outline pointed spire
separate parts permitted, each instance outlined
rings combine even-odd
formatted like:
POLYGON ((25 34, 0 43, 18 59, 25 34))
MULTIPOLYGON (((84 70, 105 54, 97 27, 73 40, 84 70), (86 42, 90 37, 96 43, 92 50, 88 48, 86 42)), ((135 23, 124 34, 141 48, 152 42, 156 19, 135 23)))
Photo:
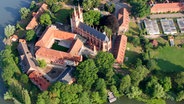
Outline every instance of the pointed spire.
POLYGON ((74 5, 74 15, 76 18, 76 10, 74 5))
POLYGON ((79 15, 81 10, 80 8, 80 4, 78 2, 78 7, 79 15))

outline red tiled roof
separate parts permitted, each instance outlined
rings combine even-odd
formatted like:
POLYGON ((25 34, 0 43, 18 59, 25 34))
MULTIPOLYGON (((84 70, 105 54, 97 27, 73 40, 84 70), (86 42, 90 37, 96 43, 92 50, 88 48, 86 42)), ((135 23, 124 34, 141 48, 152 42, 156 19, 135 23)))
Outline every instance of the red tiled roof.
POLYGON ((151 7, 151 13, 155 13, 170 12, 174 12, 183 11, 184 9, 184 5, 181 3, 177 2, 175 3, 158 3, 153 5, 153 7, 151 7))
POLYGON ((118 17, 118 21, 120 25, 120 27, 125 28, 126 31, 129 27, 129 21, 130 23, 129 17, 129 13, 126 8, 121 8, 119 11, 118 17))
POLYGON ((30 22, 29 23, 26 28, 26 30, 34 29, 38 24, 37 19, 38 21, 38 19, 41 15, 42 14, 47 10, 47 4, 43 3, 37 12, 38 13, 33 13, 34 15, 30 22))
POLYGON ((69 53, 72 55, 78 55, 78 54, 80 50, 83 45, 83 44, 78 38, 74 43, 72 47, 70 49, 69 53))
POLYGON ((47 29, 40 39, 36 44, 35 46, 37 46, 51 48, 47 46, 49 46, 49 44, 54 40, 52 39, 67 40, 73 40, 75 38, 75 34, 67 32, 66 32, 59 30, 54 26, 51 26, 47 28, 47 29))
POLYGON ((122 35, 118 36, 115 42, 114 48, 113 52, 114 50, 114 55, 116 59, 116 62, 121 63, 123 63, 124 59, 125 51, 126 51, 127 37, 125 35, 122 35))
POLYGON ((63 64, 64 59, 65 60, 69 60, 73 61, 78 62, 82 61, 82 57, 79 55, 78 54, 80 49, 82 48, 83 44, 79 39, 75 40, 74 37, 75 39, 75 34, 66 32, 59 30, 54 26, 51 26, 47 28, 45 32, 40 39, 36 44, 35 46, 39 47, 40 48, 36 51, 35 56, 36 54, 36 58, 45 59, 49 61, 47 62, 58 62, 62 64, 63 64), (55 50, 54 49, 50 49, 50 48, 54 42, 55 39, 60 40, 69 40, 74 41, 74 43, 69 53, 55 50))
POLYGON ((19 40, 18 39, 18 36, 14 34, 15 35, 10 36, 10 40, 15 41, 19 40))
POLYGON ((19 39, 19 42, 26 43, 26 40, 24 39, 19 39))
POLYGON ((36 71, 34 71, 31 73, 29 75, 30 80, 36 85, 40 88, 40 90, 44 91, 47 90, 50 84, 43 76, 40 72, 35 70, 36 71))

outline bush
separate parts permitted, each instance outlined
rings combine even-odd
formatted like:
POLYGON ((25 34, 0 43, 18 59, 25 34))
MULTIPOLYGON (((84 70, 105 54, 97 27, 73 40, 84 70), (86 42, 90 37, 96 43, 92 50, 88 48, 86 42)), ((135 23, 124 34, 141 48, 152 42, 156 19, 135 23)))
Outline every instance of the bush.
POLYGON ((46 61, 42 59, 43 60, 37 60, 39 67, 44 68, 48 65, 47 64, 46 61))
POLYGON ((26 33, 26 40, 29 41, 33 40, 35 37, 35 31, 33 30, 28 30, 26 33))

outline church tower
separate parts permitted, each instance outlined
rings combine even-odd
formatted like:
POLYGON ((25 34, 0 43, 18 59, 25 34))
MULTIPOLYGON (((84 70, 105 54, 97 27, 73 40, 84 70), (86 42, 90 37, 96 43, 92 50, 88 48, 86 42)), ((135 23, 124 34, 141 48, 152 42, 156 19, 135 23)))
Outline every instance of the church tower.
POLYGON ((78 8, 77 12, 75 7, 74 6, 74 11, 72 15, 72 17, 70 21, 71 22, 71 26, 72 32, 75 32, 75 30, 79 25, 80 22, 83 22, 83 15, 82 11, 80 7, 80 5, 78 5, 78 8))

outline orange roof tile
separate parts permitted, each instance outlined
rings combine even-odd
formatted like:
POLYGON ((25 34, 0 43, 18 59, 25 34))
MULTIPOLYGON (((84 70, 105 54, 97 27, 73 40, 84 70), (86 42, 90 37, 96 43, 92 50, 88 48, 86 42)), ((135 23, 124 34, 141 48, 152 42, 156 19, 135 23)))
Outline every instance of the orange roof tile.
POLYGON ((151 8, 151 13, 155 13, 170 12, 174 12, 183 11, 184 9, 184 5, 181 3, 178 2, 174 3, 160 3, 154 4, 151 8))
POLYGON ((30 80, 36 85, 40 88, 40 90, 44 91, 47 90, 50 84, 43 76, 40 72, 35 70, 36 71, 34 71, 31 73, 29 75, 30 80))
POLYGON ((42 14, 47 10, 47 4, 43 3, 37 12, 38 13, 33 13, 34 15, 30 22, 29 23, 26 27, 26 30, 34 29, 38 24, 37 19, 38 21, 38 19, 41 15, 42 14))
POLYGON ((26 40, 24 39, 19 39, 19 42, 26 43, 26 40))
POLYGON ((121 8, 119 11, 118 17, 118 21, 120 25, 120 27, 123 27, 127 29, 129 28, 129 21, 130 23, 129 17, 129 13, 126 8, 121 8))
POLYGON ((10 36, 10 40, 15 41, 17 41, 18 37, 18 36, 14 34, 15 35, 10 36))
POLYGON ((75 38, 75 34, 67 32, 66 32, 59 30, 54 26, 49 26, 51 27, 48 27, 40 39, 36 44, 35 46, 39 46, 44 47, 51 48, 47 46, 49 46, 49 44, 54 40, 52 39, 67 40, 73 40, 75 38))
POLYGON ((127 37, 125 35, 121 35, 117 37, 114 47, 114 48, 113 52, 114 50, 114 55, 116 59, 116 62, 121 63, 123 63, 124 59, 125 51, 126 51, 127 37))
POLYGON ((83 44, 78 38, 74 43, 72 47, 69 52, 71 55, 78 55, 79 52, 83 45, 83 44))

